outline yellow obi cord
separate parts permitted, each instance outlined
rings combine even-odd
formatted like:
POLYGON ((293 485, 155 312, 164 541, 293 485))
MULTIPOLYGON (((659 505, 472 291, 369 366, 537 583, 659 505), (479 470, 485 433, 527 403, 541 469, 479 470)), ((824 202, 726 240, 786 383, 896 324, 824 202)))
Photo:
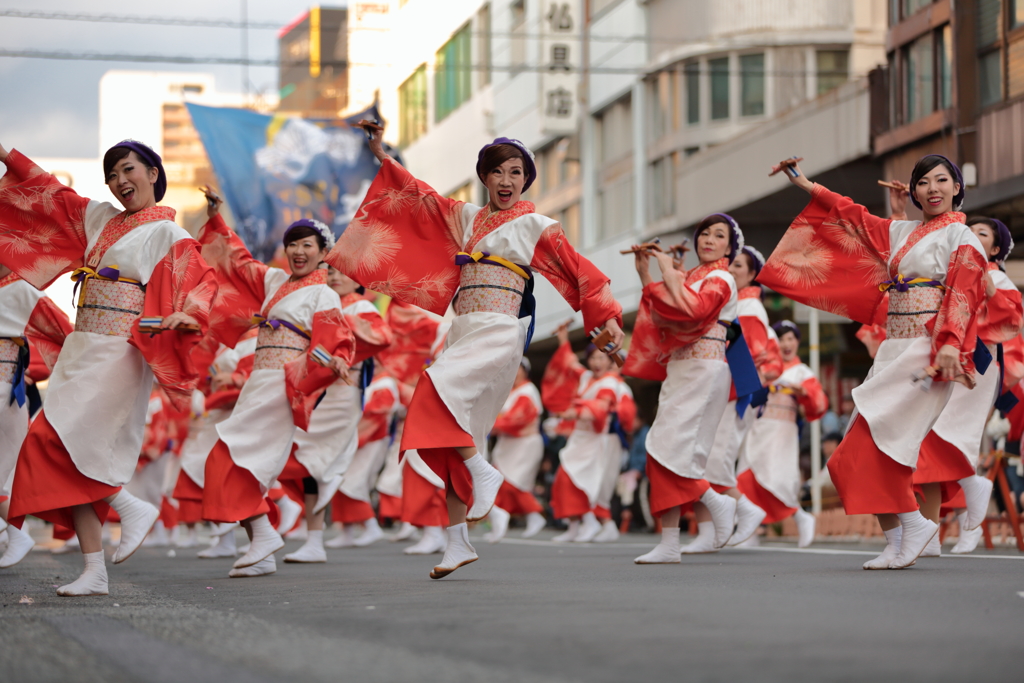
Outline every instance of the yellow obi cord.
POLYGON ((879 285, 879 290, 883 292, 893 289, 900 292, 907 292, 910 287, 933 287, 942 290, 946 289, 942 283, 936 280, 925 278, 914 278, 910 280, 906 280, 902 274, 898 274, 894 278, 879 285))
POLYGON ((530 279, 530 273, 520 266, 500 256, 491 255, 487 252, 480 251, 471 254, 466 252, 459 252, 455 258, 456 265, 462 266, 472 262, 479 263, 481 262, 504 267, 512 271, 525 279, 530 279))
MULTIPOLYGON (((96 279, 106 281, 130 283, 142 287, 142 283, 135 279, 120 277, 119 267, 115 263, 114 265, 102 267, 97 270, 92 267, 84 266, 77 269, 71 274, 71 278, 76 281, 75 290, 77 290, 79 285, 89 279, 96 279)), ((76 306, 81 306, 84 302, 86 289, 83 287, 78 297, 76 306)))

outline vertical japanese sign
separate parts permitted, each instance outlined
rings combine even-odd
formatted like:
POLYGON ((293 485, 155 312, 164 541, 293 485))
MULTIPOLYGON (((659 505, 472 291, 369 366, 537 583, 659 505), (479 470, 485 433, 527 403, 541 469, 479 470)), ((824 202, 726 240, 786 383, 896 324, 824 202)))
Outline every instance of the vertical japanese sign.
POLYGON ((577 129, 579 104, 577 94, 582 64, 582 51, 581 47, 582 23, 581 0, 544 0, 543 6, 541 50, 541 96, 540 101, 543 132, 547 134, 573 134, 577 129))

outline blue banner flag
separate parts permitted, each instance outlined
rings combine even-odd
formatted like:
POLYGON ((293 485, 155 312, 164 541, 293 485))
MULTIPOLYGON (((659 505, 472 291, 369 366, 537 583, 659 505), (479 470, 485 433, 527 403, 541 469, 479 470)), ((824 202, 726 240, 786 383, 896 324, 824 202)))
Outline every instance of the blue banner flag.
MULTIPOLYGON (((237 221, 236 230, 254 256, 266 262, 272 259, 287 226, 299 218, 315 218, 331 226, 337 238, 353 217, 380 166, 369 149, 364 131, 351 125, 363 119, 380 120, 376 105, 347 119, 329 121, 263 114, 245 109, 209 107, 188 103, 187 107, 219 182, 219 190, 237 221)), ((389 153, 397 159, 397 154, 389 148, 389 153)))

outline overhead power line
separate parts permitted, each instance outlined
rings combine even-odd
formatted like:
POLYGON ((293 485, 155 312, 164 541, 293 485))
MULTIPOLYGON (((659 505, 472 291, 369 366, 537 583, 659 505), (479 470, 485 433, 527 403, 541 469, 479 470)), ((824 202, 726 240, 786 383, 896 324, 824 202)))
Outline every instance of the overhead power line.
POLYGON ((243 22, 227 19, 211 19, 121 15, 59 12, 52 12, 0 9, 0 16, 29 19, 77 21, 104 23, 120 23, 217 28, 252 29, 280 29, 284 25, 280 22, 243 22))

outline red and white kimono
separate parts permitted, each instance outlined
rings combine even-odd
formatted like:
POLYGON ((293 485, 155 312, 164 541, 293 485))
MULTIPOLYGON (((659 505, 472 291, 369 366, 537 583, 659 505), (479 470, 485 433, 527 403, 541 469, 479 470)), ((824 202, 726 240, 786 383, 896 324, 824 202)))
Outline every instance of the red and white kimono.
POLYGON ((934 362, 935 353, 947 343, 960 351, 960 361, 968 375, 974 373, 973 357, 977 325, 976 316, 984 300, 983 278, 987 263, 978 240, 964 223, 965 215, 952 211, 924 222, 880 219, 848 199, 815 184, 810 203, 794 221, 759 276, 759 281, 788 297, 869 325, 886 288, 889 295, 886 339, 880 345, 866 381, 852 392, 858 414, 827 467, 848 514, 876 514, 910 512, 918 509, 911 482, 921 445, 952 394, 952 382, 935 381, 926 393, 910 378, 934 362))
POLYGON ((213 329, 221 343, 233 347, 241 335, 258 321, 259 328, 253 370, 240 394, 231 415, 216 426, 219 439, 207 458, 203 494, 203 518, 219 522, 235 522, 270 512, 270 504, 264 496, 284 468, 292 449, 296 428, 309 428, 311 413, 321 393, 338 378, 333 371, 314 362, 311 352, 318 346, 350 365, 355 353, 354 337, 342 314, 339 296, 326 283, 326 269, 321 268, 296 281, 287 272, 256 261, 218 215, 205 224, 200 234, 204 255, 214 268, 222 289, 216 308, 218 316, 213 329))
POLYGON ((497 418, 492 432, 497 438, 491 454, 492 464, 505 477, 494 504, 512 514, 524 515, 534 512, 541 513, 542 509, 533 494, 536 478, 544 456, 544 444, 540 429, 540 417, 543 409, 540 392, 532 382, 526 380, 514 387, 497 418))
POLYGON ((12 272, 0 280, 0 502, 6 501, 10 494, 18 454, 29 429, 30 418, 27 399, 20 403, 14 398, 15 379, 18 372, 32 374, 25 362, 38 356, 47 371, 52 370, 66 338, 73 329, 68 317, 44 294, 12 272))
MULTIPOLYGON (((606 436, 606 445, 603 463, 603 471, 601 483, 594 509, 595 516, 601 521, 611 519, 611 504, 628 449, 619 434, 613 431, 606 436)), ((631 389, 620 376, 617 376, 618 384, 616 388, 617 397, 614 412, 624 435, 631 435, 635 429, 636 405, 631 389)))
POLYGON ((618 401, 620 378, 610 372, 597 377, 580 363, 569 344, 565 343, 558 348, 545 369, 541 390, 544 404, 550 412, 561 413, 574 407, 578 414, 565 445, 559 453, 560 465, 552 485, 551 500, 554 515, 556 519, 575 518, 593 510, 598 501, 605 472, 610 438, 619 438, 609 432, 610 421, 618 401))
POLYGON ((115 494, 132 476, 141 450, 147 405, 154 377, 175 406, 187 410, 198 375, 190 354, 203 335, 195 332, 165 332, 153 335, 139 332, 139 317, 165 317, 181 311, 195 318, 204 332, 217 283, 190 234, 173 222, 174 209, 157 206, 129 214, 113 206, 81 197, 14 150, 7 159, 7 173, 0 182, 0 261, 40 290, 71 270, 80 283, 75 331, 68 336, 50 378, 43 409, 35 419, 19 455, 10 512, 16 526, 27 513, 67 527, 73 526, 69 506, 92 503, 102 521, 109 511, 102 499, 115 494))
POLYGON ((828 409, 828 399, 820 383, 808 366, 795 358, 783 366, 784 370, 775 382, 771 383, 767 403, 761 416, 755 420, 748 434, 745 449, 745 459, 749 468, 739 475, 737 487, 745 496, 768 513, 763 523, 774 523, 794 514, 799 505, 799 494, 802 481, 799 465, 800 452, 798 418, 801 407, 808 422, 820 419, 828 409), (792 392, 795 387, 802 389, 802 395, 792 392))
POLYGON ((723 258, 711 263, 703 264, 685 273, 675 270, 663 273, 664 280, 644 287, 630 352, 622 373, 641 378, 662 381, 658 412, 646 439, 648 477, 651 483, 651 512, 657 516, 676 506, 686 506, 699 499, 710 486, 703 476, 719 424, 729 401, 731 375, 726 361, 727 327, 737 316, 737 296, 735 282, 728 270, 728 260, 723 258))
POLYGON ((400 404, 398 383, 381 367, 375 373, 374 378, 364 393, 364 404, 358 430, 358 449, 346 471, 340 487, 332 501, 332 521, 345 524, 364 522, 375 516, 371 503, 371 492, 387 456, 391 442, 390 428, 393 417, 400 404))
POLYGON ((219 388, 208 395, 198 391, 193 394, 193 412, 196 416, 181 453, 181 469, 172 495, 179 503, 179 521, 186 523, 202 521, 202 505, 206 463, 210 453, 219 440, 216 426, 229 417, 245 383, 253 369, 257 339, 254 329, 232 348, 220 344, 215 356, 210 365, 210 375, 230 374, 234 380, 232 386, 219 388))
POLYGON ((524 200, 507 210, 494 212, 439 195, 391 159, 385 159, 361 207, 326 260, 366 287, 442 315, 451 303, 456 311, 444 350, 417 385, 403 433, 402 450, 417 449, 446 485, 452 485, 460 500, 470 505, 472 490, 471 477, 455 447, 474 447, 484 453, 487 437, 513 385, 526 342, 530 319, 519 319, 529 268, 550 280, 574 310, 582 310, 587 330, 603 326, 608 319, 621 319, 621 308, 612 296, 608 278, 572 248, 557 221, 535 213, 533 204, 524 200))
POLYGON ((994 403, 1002 392, 996 345, 1009 342, 1019 337, 1024 316, 1021 293, 1006 274, 994 263, 989 262, 988 270, 996 287, 995 295, 986 299, 978 316, 977 333, 992 354, 993 362, 985 373, 977 376, 977 385, 972 391, 960 384, 955 384, 950 398, 937 421, 923 442, 913 480, 916 485, 939 482, 943 483, 943 500, 948 501, 959 492, 958 480, 976 474, 984 432, 994 403))
MULTIPOLYGON (((316 481, 318 499, 313 512, 319 512, 329 503, 342 482, 358 448, 362 393, 359 386, 347 384, 338 378, 331 384, 313 412, 307 428, 295 430, 293 451, 278 479, 293 498, 304 504, 304 479, 311 478, 316 481)), ((357 384, 364 362, 391 344, 392 334, 377 308, 359 294, 353 293, 341 300, 342 314, 355 339, 355 351, 349 376, 357 384)))
MULTIPOLYGON (((729 402, 720 422, 706 466, 704 477, 719 494, 736 486, 737 464, 743 442, 755 420, 757 411, 748 406, 741 417, 736 407, 737 403, 736 391, 734 383, 730 390, 729 402)), ((766 311, 761 300, 762 288, 753 284, 738 291, 737 316, 743 335, 763 385, 778 379, 783 370, 778 341, 770 327, 766 311)))

